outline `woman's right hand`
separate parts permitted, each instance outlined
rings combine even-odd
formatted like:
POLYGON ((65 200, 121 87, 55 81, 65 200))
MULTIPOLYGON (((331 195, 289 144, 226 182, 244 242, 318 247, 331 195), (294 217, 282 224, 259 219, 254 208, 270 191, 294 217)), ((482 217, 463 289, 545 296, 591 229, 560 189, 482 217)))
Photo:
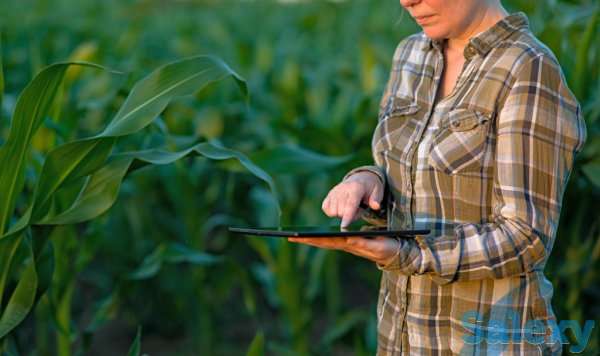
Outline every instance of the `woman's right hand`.
POLYGON ((367 171, 360 171, 349 176, 329 191, 322 204, 322 209, 327 216, 332 217, 339 217, 342 219, 341 226, 346 227, 357 218, 360 203, 363 202, 372 209, 379 210, 384 191, 384 186, 379 177, 374 173, 367 171))

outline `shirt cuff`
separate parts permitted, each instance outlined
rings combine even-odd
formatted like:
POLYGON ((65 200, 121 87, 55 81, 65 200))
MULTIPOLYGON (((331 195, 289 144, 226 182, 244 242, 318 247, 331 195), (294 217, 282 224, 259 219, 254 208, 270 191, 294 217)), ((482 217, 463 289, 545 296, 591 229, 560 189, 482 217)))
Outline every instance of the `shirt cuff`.
MULTIPOLYGON (((428 275, 434 283, 441 285, 451 283, 454 279, 457 269, 458 261, 455 263, 446 263, 449 261, 440 261, 439 258, 434 257, 431 247, 431 242, 427 235, 418 235, 413 238, 397 238, 400 243, 397 253, 391 261, 384 265, 377 263, 377 268, 383 271, 398 271, 404 275, 424 274, 428 275), (448 265, 442 266, 443 262, 448 265)), ((441 236, 437 240, 444 240, 447 236, 441 236)))
POLYGON ((350 176, 354 174, 362 171, 366 171, 371 172, 377 175, 385 187, 386 182, 386 179, 384 171, 382 168, 374 165, 364 165, 366 166, 361 166, 353 169, 346 174, 342 180, 346 179, 350 176))
POLYGON ((415 274, 420 270, 421 260, 421 251, 414 238, 399 237, 395 239, 399 242, 398 249, 395 256, 385 265, 378 263, 375 264, 379 270, 386 271, 399 271, 404 274, 409 275, 415 274))

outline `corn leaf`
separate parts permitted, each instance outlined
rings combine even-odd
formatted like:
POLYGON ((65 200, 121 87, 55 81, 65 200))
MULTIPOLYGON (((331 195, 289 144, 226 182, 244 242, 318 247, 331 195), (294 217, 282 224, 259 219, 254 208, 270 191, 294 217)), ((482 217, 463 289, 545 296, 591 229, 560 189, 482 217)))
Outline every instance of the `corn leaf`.
POLYGON ((590 162, 582 167, 582 169, 585 174, 595 186, 600 187, 600 163, 594 162, 590 162))
POLYGON ((265 355, 265 342, 264 333, 260 330, 255 336, 248 349, 247 356, 260 356, 265 355))
POLYGON ((172 152, 158 149, 117 154, 112 157, 112 161, 90 176, 77 198, 69 208, 63 212, 48 215, 35 223, 37 224, 52 225, 77 223, 93 219, 106 211, 113 205, 117 198, 120 185, 126 173, 143 167, 150 164, 159 165, 172 163, 187 156, 202 156, 214 160, 221 160, 236 159, 249 171, 268 185, 275 199, 276 207, 279 216, 281 211, 277 199, 278 194, 273 180, 269 175, 251 161, 242 153, 209 143, 200 143, 187 149, 172 152))
POLYGON ((586 83, 589 77, 588 69, 590 65, 588 65, 590 49, 593 43, 595 36, 597 23, 600 16, 600 12, 596 10, 592 12, 591 18, 587 24, 586 27, 576 51, 576 63, 574 68, 575 70, 573 77, 574 83, 573 90, 576 96, 580 98, 584 96, 584 88, 586 87, 586 83))
MULTIPOLYGON (((5 244, 0 244, 0 257, 3 257, 0 274, 0 295, 4 292, 4 286, 14 252, 18 245, 14 240, 31 224, 68 224, 89 220, 106 211, 116 200, 121 182, 136 157, 122 156, 107 162, 117 137, 132 134, 142 129, 158 116, 173 98, 194 93, 211 82, 232 76, 246 95, 245 82, 224 63, 216 58, 208 56, 198 56, 171 63, 159 68, 136 84, 115 117, 101 134, 59 146, 51 151, 45 161, 34 191, 32 203, 24 216, 5 234, 5 228, 12 215, 16 199, 21 190, 25 165, 31 140, 44 118, 51 109, 67 68, 71 63, 62 63, 49 66, 42 70, 24 90, 17 102, 8 139, 0 149, 0 239, 7 239, 5 244), (86 183, 72 206, 63 213, 56 215, 48 212, 53 195, 68 181, 88 176, 86 183)), ((23 320, 31 308, 36 294, 37 280, 33 251, 30 264, 24 272, 0 320, 0 335, 5 335, 23 320)), ((230 158, 235 157, 242 161, 246 160, 248 166, 266 178, 271 178, 249 162, 246 157, 223 149, 209 149, 205 155, 230 158)), ((185 156, 187 152, 182 155, 177 154, 158 158, 167 162, 185 156)), ((90 66, 101 67, 96 65, 82 63, 90 66)), ((201 146, 195 152, 201 153, 201 146)), ((151 159, 145 163, 153 163, 151 159)))
POLYGON ((19 96, 11 122, 11 126, 7 140, 0 150, 0 234, 4 232, 13 211, 16 199, 21 190, 25 166, 31 140, 51 108, 64 76, 66 70, 69 65, 82 65, 102 68, 97 65, 89 63, 58 63, 47 67, 43 70, 30 82, 19 96))
MULTIPOLYGON (((14 233, 1 240, 0 241, 0 291, 3 291, 8 275, 13 257, 17 249, 21 242, 22 238, 22 234, 14 233)), ((2 301, 3 293, 0 293, 0 302, 2 301)))
POLYGON ((146 126, 159 115, 173 98, 192 94, 208 84, 231 75, 247 97, 247 90, 245 81, 218 58, 211 56, 198 56, 162 66, 136 84, 127 99, 110 124, 100 136, 122 136, 136 132, 146 126))
POLYGON ((138 327, 137 331, 136 336, 128 352, 128 356, 139 356, 141 351, 141 327, 138 327))
POLYGON ((1 31, 0 34, 0 113, 2 112, 2 108, 4 91, 5 86, 3 68, 3 61, 2 48, 2 44, 1 31))
POLYGON ((28 259, 26 262, 25 267, 19 279, 17 286, 0 318, 0 339, 5 336, 25 318, 31 309, 35 298, 38 281, 35 260, 30 242, 26 242, 28 253, 28 259))
POLYGON ((349 161, 353 157, 350 155, 335 157, 323 155, 295 145, 286 144, 254 153, 250 156, 253 161, 270 173, 303 174, 308 174, 333 168, 349 161))
POLYGON ((164 263, 178 263, 185 262, 197 265, 211 265, 220 262, 221 258, 192 249, 182 244, 173 242, 161 244, 150 254, 146 257, 138 268, 129 274, 128 279, 141 280, 153 277, 158 273, 164 263))

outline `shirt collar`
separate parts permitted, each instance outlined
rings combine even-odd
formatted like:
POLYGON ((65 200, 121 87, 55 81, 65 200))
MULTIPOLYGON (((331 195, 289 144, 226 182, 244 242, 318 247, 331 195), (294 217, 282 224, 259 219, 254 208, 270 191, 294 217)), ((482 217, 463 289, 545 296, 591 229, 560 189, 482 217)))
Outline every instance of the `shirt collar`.
MULTIPOLYGON (((505 39, 513 33, 524 28, 528 28, 529 22, 525 13, 521 12, 516 12, 505 17, 488 29, 471 38, 468 45, 464 48, 464 55, 467 60, 478 54, 482 56, 486 55, 491 49, 498 45, 498 43, 505 39)), ((433 40, 428 38, 430 48, 434 48, 440 51, 442 50, 443 40, 433 40)))

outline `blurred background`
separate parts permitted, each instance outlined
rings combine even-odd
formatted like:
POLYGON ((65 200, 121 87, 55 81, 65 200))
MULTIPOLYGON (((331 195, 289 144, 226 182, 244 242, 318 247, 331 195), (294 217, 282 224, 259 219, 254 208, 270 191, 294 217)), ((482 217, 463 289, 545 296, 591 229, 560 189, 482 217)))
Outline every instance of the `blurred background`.
MULTIPOLYGON (((251 99, 247 103, 231 80, 216 83, 192 97, 176 100, 151 126, 119 143, 118 147, 156 147, 167 137, 173 140, 211 140, 244 153, 273 177, 278 189, 282 224, 306 225, 327 222, 320 209, 322 198, 348 169, 371 162, 370 141, 376 122, 379 97, 386 82, 394 48, 401 39, 419 29, 395 0, 302 1, 132 0, 15 0, 0 0, 1 55, 4 68, 4 92, 0 113, 0 145, 6 138, 17 96, 40 69, 56 61, 81 60, 96 62, 125 74, 79 68, 68 73, 68 86, 55 117, 47 118, 35 140, 25 183, 33 186, 45 153, 57 144, 98 133, 119 107, 135 82, 163 63, 198 54, 216 54, 247 80, 251 99)), ((170 165, 145 168, 125 179, 117 203, 110 211, 90 223, 59 227, 51 234, 56 264, 50 287, 27 319, 10 336, 10 348, 26 355, 114 355, 126 353, 140 326, 142 351, 152 355, 238 355, 242 354, 303 355, 374 355, 376 347, 376 302, 380 273, 371 262, 352 255, 291 244, 281 240, 235 236, 225 231, 228 225, 277 224, 279 218, 274 197, 261 181, 231 162, 215 162, 200 158, 187 158, 170 165)), ((596 326, 584 354, 600 355, 600 123, 600 2, 596 0, 503 1, 509 11, 524 11, 529 17, 532 31, 557 54, 570 87, 581 102, 588 129, 588 143, 578 159, 566 192, 557 239, 545 273, 555 286, 554 309, 559 319, 596 320, 596 326)), ((22 198, 16 208, 21 214, 28 202, 22 198)))

